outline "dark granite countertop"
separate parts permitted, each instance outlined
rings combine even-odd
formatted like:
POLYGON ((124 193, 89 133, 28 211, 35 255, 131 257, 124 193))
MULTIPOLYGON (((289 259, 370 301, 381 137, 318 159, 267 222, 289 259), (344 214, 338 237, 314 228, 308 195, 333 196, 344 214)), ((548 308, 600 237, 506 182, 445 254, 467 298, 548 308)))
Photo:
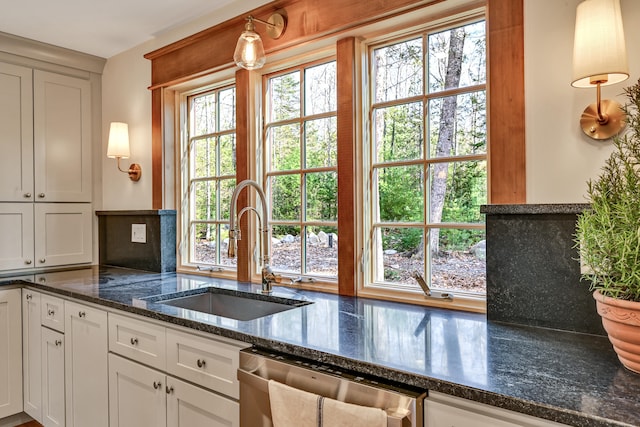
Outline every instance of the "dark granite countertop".
MULTIPOLYGON (((485 315, 359 298, 353 298, 281 287, 274 290, 276 296, 313 301, 309 305, 250 321, 240 321, 139 300, 154 295, 209 286, 256 292, 259 285, 174 273, 150 273, 126 269, 93 267, 88 269, 38 274, 29 285, 35 288, 238 340, 275 351, 283 352, 421 388, 440 392, 575 426, 640 426, 640 375, 631 373, 620 365, 606 337, 556 331, 487 321, 485 315)), ((0 284, 27 284, 13 279, 0 279, 0 284)))
POLYGON ((563 214, 580 214, 586 209, 590 208, 590 204, 584 203, 586 204, 505 204, 483 205, 480 208, 480 212, 484 214, 488 214, 507 215, 511 214, 520 215, 526 214, 524 215, 563 214))

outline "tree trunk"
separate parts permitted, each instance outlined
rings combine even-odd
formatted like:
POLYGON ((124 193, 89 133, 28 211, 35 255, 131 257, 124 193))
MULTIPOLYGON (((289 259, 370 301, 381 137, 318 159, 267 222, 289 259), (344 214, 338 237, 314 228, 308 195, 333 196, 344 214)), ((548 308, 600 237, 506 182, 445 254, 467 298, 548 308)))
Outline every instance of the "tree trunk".
MULTIPOLYGON (((455 140, 455 126, 457 103, 457 96, 443 98, 442 103, 439 132, 436 150, 436 157, 450 156, 455 140)), ((451 29, 447 66, 444 85, 445 89, 458 88, 460 80, 463 57, 464 40, 466 35, 464 28, 451 29)), ((431 166, 433 172, 432 176, 430 200, 431 212, 430 223, 436 223, 441 221, 446 192, 446 188, 448 172, 448 163, 436 163, 431 166)), ((439 249, 439 229, 432 229, 430 236, 430 248, 432 253, 437 253, 439 249)))

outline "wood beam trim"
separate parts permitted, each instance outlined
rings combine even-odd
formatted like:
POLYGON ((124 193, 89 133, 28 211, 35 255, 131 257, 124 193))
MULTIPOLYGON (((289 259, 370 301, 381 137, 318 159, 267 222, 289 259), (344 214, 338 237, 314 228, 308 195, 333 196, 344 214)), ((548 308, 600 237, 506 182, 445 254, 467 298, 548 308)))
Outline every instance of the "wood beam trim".
POLYGON ((525 120, 524 67, 524 31, 523 0, 488 0, 488 54, 489 82, 488 87, 489 115, 488 128, 489 146, 489 156, 490 204, 511 204, 526 203, 526 165, 525 120))
POLYGON ((338 205, 340 213, 338 217, 339 242, 338 249, 338 288, 339 294, 352 296, 356 294, 357 281, 356 236, 356 228, 357 221, 355 209, 356 205, 355 178, 355 157, 356 138, 355 134, 357 106, 356 73, 356 39, 352 37, 338 41, 336 49, 337 59, 337 75, 341 77, 337 79, 337 140, 338 186, 338 205))

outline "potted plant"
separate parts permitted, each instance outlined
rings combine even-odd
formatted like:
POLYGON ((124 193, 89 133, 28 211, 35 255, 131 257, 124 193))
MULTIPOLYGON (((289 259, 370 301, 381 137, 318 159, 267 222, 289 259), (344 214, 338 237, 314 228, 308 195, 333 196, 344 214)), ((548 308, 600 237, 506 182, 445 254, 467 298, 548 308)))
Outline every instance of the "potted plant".
POLYGON ((602 318, 604 327, 622 364, 630 370, 640 373, 640 81, 624 90, 629 102, 624 108, 628 129, 625 133, 614 137, 614 150, 607 160, 599 177, 588 181, 587 196, 592 205, 578 217, 575 241, 582 262, 590 271, 583 273, 581 278, 589 280, 598 312, 602 318))

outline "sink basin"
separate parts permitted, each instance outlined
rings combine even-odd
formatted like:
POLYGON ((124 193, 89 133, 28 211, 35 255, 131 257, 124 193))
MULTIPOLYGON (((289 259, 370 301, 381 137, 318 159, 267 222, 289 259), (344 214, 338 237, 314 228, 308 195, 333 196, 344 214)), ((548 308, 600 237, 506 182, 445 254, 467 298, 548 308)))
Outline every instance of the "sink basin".
POLYGON ((197 289, 145 298, 145 301, 211 314, 244 321, 251 320, 310 304, 310 302, 305 301, 271 296, 211 287, 197 289))

